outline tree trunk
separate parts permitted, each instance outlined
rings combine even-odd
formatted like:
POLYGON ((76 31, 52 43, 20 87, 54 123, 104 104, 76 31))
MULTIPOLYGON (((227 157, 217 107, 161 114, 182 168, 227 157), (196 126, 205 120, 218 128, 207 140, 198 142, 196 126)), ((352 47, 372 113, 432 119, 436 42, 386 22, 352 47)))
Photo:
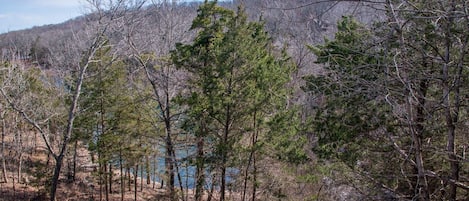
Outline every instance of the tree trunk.
POLYGON ((220 194, 220 201, 224 201, 225 200, 226 182, 226 158, 224 157, 222 161, 223 163, 221 169, 221 173, 220 178, 221 176, 220 194))
MULTIPOLYGON (((50 200, 55 201, 56 197, 56 192, 61 169, 63 161, 64 155, 66 153, 68 144, 72 135, 73 128, 77 110, 78 106, 78 102, 81 92, 82 85, 84 80, 85 74, 91 60, 94 56, 95 52, 103 45, 101 36, 104 34, 100 33, 95 39, 87 54, 87 61, 84 65, 80 67, 79 75, 76 80, 75 90, 72 99, 68 114, 67 124, 59 153, 58 155, 54 156, 56 162, 56 166, 54 170, 54 174, 52 180, 51 190, 50 195, 51 195, 50 200)), ((44 138, 45 134, 35 122, 31 123, 40 131, 44 138)), ((53 153, 52 150, 46 140, 46 144, 48 147, 49 152, 53 153)))
POLYGON ((50 201, 55 201, 56 199, 56 192, 58 185, 59 178, 62 165, 64 155, 63 151, 61 154, 56 157, 54 157, 56 165, 55 164, 54 173, 52 179, 51 189, 50 194, 50 201))
MULTIPOLYGON (((443 68, 443 104, 444 108, 447 131, 447 143, 446 152, 447 150, 450 166, 450 177, 453 181, 457 182, 459 179, 459 162, 456 151, 455 146, 455 131, 456 127, 455 124, 458 119, 459 108, 452 109, 452 106, 450 98, 451 98, 451 91, 448 78, 448 65, 444 63, 443 68), (452 112, 454 115, 453 117, 452 112)), ((451 201, 455 201, 457 197, 457 185, 453 182, 449 183, 450 188, 448 198, 451 201)), ((456 97, 459 97, 459 91, 456 91, 456 97)), ((459 101, 458 99, 453 102, 458 103, 459 101)))
POLYGON ((101 158, 99 152, 98 154, 98 158, 99 164, 98 162, 99 166, 98 169, 99 169, 98 173, 99 181, 98 180, 99 184, 99 200, 102 201, 103 193, 103 166, 101 162, 101 158))
POLYGON ((108 173, 107 162, 103 162, 103 170, 102 175, 104 176, 103 180, 104 182, 105 196, 105 200, 108 201, 109 201, 109 188, 108 177, 109 177, 108 173))
MULTIPOLYGON (((257 186, 257 166, 256 161, 257 163, 256 150, 257 148, 256 147, 253 151, 253 173, 252 190, 252 201, 254 201, 256 200, 257 186)), ((257 146, 257 142, 258 134, 257 127, 255 133, 255 134, 253 138, 253 142, 254 146, 257 146)))
MULTIPOLYGON (((460 166, 455 147, 456 129, 456 123, 458 122, 460 106, 460 92, 464 58, 466 56, 467 36, 464 41, 463 48, 461 48, 461 57, 456 66, 455 64, 456 69, 454 77, 450 78, 450 74, 449 69, 452 62, 451 59, 451 55, 453 47, 453 35, 452 30, 454 23, 454 15, 446 16, 448 21, 445 28, 445 42, 444 63, 442 67, 443 104, 447 130, 447 145, 446 152, 447 150, 450 166, 450 177, 454 182, 449 183, 450 187, 448 200, 453 201, 457 200, 457 185, 454 183, 459 181, 459 176, 460 166), (454 81, 454 85, 450 83, 450 79, 454 81), (453 101, 450 100, 453 96, 453 101)), ((451 0, 451 12, 456 11, 456 2, 451 0)))
POLYGON ((156 180, 158 173, 157 166, 158 160, 157 156, 153 156, 152 159, 153 157, 153 172, 152 170, 153 174, 153 184, 152 188, 155 189, 156 185, 157 178, 156 180))
POLYGON ((418 92, 417 103, 414 105, 411 100, 412 98, 408 96, 408 103, 409 109, 408 113, 411 117, 411 121, 409 126, 411 129, 411 133, 412 139, 415 149, 415 160, 417 167, 417 189, 418 195, 420 200, 430 200, 430 196, 428 188, 428 183, 427 178, 425 172, 423 156, 422 142, 424 129, 425 113, 424 115, 425 107, 425 100, 428 87, 428 80, 425 79, 421 81, 420 80, 418 92), (415 108, 415 112, 412 110, 415 108))
POLYGON ((128 167, 126 173, 127 171, 128 183, 127 181, 128 185, 128 191, 129 191, 133 190, 131 188, 132 179, 131 181, 130 168, 131 167, 128 167))
POLYGON ((125 200, 124 199, 125 188, 125 184, 124 180, 125 182, 124 175, 125 177, 124 173, 125 175, 123 168, 122 150, 123 149, 120 149, 119 156, 119 160, 120 176, 120 185, 121 201, 125 200))
POLYGON ((145 159, 146 179, 146 184, 149 185, 151 184, 151 171, 152 173, 150 166, 150 157, 147 155, 146 154, 145 159))
MULTIPOLYGON (((189 165, 185 165, 184 167, 186 175, 185 173, 185 197, 186 195, 185 199, 186 201, 189 200, 189 175, 189 165)), ((188 145, 189 141, 189 135, 186 135, 185 146, 186 156, 187 156, 191 155, 190 151, 191 151, 187 145, 188 145)))
POLYGON ((243 185, 242 199, 240 200, 244 201, 246 199, 247 187, 247 183, 249 176, 248 178, 249 174, 249 170, 252 162, 253 156, 254 151, 251 150, 250 155, 248 160, 248 164, 247 164, 244 172, 243 185))
POLYGON ((13 197, 16 197, 16 187, 15 178, 13 175, 12 179, 12 183, 13 193, 13 197))
POLYGON ((201 201, 202 199, 204 187, 205 180, 204 165, 205 167, 204 150, 204 140, 203 136, 197 136, 197 147, 196 166, 196 175, 195 173, 196 179, 196 188, 195 197, 196 201, 201 201))
POLYGON ((3 181, 6 183, 8 183, 8 180, 6 166, 5 146, 5 139, 6 129, 5 116, 5 112, 2 112, 2 134, 1 138, 2 142, 2 146, 0 151, 0 155, 2 158, 2 173, 3 181))
POLYGON ((112 187, 113 175, 112 164, 110 161, 109 166, 109 172, 108 170, 109 178, 108 180, 109 184, 109 193, 112 194, 112 187))
POLYGON ((76 140, 74 146, 73 164, 72 176, 72 180, 74 183, 76 176, 76 168, 77 164, 78 150, 77 151, 78 147, 78 140, 76 140))
POLYGON ((227 166, 226 168, 228 157, 228 150, 230 145, 228 143, 228 139, 230 126, 231 118, 230 120, 231 115, 230 106, 227 106, 226 115, 226 119, 222 142, 221 159, 222 157, 221 171, 220 180, 221 178, 220 191, 220 201, 224 201, 225 200, 226 182, 226 172, 227 166))
POLYGON ((175 181, 174 168, 173 154, 173 146, 171 136, 170 123, 168 118, 165 122, 166 126, 166 137, 165 142, 166 148, 165 155, 166 175, 166 179, 167 179, 166 183, 169 194, 170 199, 173 200, 175 199, 175 192, 174 185, 175 181))
POLYGON ((253 115, 253 126, 254 130, 251 137, 251 149, 249 157, 247 166, 245 170, 244 176, 243 191, 242 199, 243 201, 246 199, 247 183, 249 176, 249 169, 252 163, 253 165, 253 187, 252 200, 256 199, 255 198, 256 189, 255 185, 256 181, 256 171, 257 173, 256 165, 256 161, 257 139, 258 134, 257 123, 257 112, 255 111, 253 115))
POLYGON ((138 182, 137 178, 138 172, 138 168, 139 168, 138 164, 137 164, 134 169, 134 200, 137 201, 137 190, 138 184, 137 186, 138 182))
POLYGON ((179 184, 179 187, 182 194, 181 197, 184 201, 185 198, 184 195, 184 191, 183 184, 181 176, 179 169, 179 166, 177 162, 176 161, 176 154, 174 150, 173 149, 173 154, 172 152, 174 164, 175 169, 179 184))
POLYGON ((21 175, 22 169, 23 150, 24 149, 23 144, 22 137, 23 131, 23 127, 18 125, 19 123, 18 119, 19 118, 15 117, 15 124, 17 124, 15 140, 16 140, 15 145, 16 143, 16 148, 15 146, 18 155, 18 159, 17 179, 17 183, 22 183, 22 178, 21 180, 22 173, 21 175))
MULTIPOLYGON (((448 142, 447 145, 447 150, 448 156, 450 163, 450 172, 451 178, 452 180, 457 182, 459 179, 459 160, 458 160, 455 148, 455 126, 447 123, 448 130, 447 133, 448 142)), ((449 186, 450 184, 449 199, 451 201, 455 201, 457 197, 457 187, 455 183, 450 181, 449 186)))
POLYGON ((207 201, 211 201, 213 198, 214 190, 217 183, 216 180, 216 174, 213 174, 211 178, 211 182, 210 189, 208 193, 208 196, 207 201))
POLYGON ((143 190, 143 182, 144 178, 143 180, 144 176, 143 177, 144 173, 144 166, 142 165, 140 170, 141 174, 140 181, 140 192, 144 191, 143 190))
POLYGON ((19 159, 18 164, 18 173, 17 171, 18 175, 18 183, 22 183, 22 167, 23 155, 22 151, 20 151, 18 161, 19 159))

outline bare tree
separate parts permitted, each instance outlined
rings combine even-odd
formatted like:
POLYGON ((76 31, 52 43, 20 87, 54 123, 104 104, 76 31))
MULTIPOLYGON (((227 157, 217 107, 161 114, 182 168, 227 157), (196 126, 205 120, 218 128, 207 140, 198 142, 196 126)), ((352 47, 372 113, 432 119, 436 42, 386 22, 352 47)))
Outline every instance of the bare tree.
POLYGON ((467 5, 454 1, 433 1, 429 7, 429 2, 417 2, 411 4, 400 2, 394 3, 388 2, 389 20, 392 25, 392 36, 396 37, 400 48, 394 52, 394 67, 396 75, 408 92, 408 101, 407 118, 411 129, 412 139, 415 149, 415 164, 418 171, 417 189, 419 189, 419 197, 425 200, 434 199, 435 194, 434 189, 430 187, 429 180, 436 179, 448 184, 447 194, 439 195, 449 200, 458 200, 457 188, 467 189, 467 185, 459 183, 461 162, 456 144, 464 139, 459 121, 465 100, 461 98, 462 93, 467 90, 462 83, 465 73, 463 69, 467 62, 464 58, 468 51, 468 45, 469 37, 465 34, 460 34, 468 31, 467 20, 467 5), (426 151, 436 152, 446 153, 449 169, 448 178, 434 172, 437 167, 430 158, 425 156, 426 151), (424 140, 432 139, 437 140, 445 132, 447 137, 439 143, 446 144, 445 148, 439 147, 438 143, 434 145, 424 144, 424 140), (433 137, 426 134, 434 125, 440 125, 444 128, 441 133, 433 133, 433 137))
MULTIPOLYGON (((149 9, 152 15, 149 19, 145 19, 141 18, 133 23, 129 23, 128 42, 134 57, 145 74, 146 80, 151 86, 153 93, 150 101, 156 102, 158 111, 151 112, 158 115, 150 117, 163 123, 165 134, 163 138, 165 153, 165 181, 169 194, 170 199, 176 199, 175 183, 176 177, 178 178, 181 192, 184 192, 182 185, 182 180, 179 171, 179 167, 176 154, 177 129, 173 123, 180 117, 181 111, 173 103, 174 99, 181 89, 181 78, 185 77, 168 61, 169 52, 173 49, 176 42, 187 40, 190 35, 185 31, 189 28, 191 16, 186 14, 195 13, 194 10, 184 6, 178 6, 176 1, 153 1, 149 9), (155 60, 145 54, 146 51, 154 52, 155 60)), ((185 199, 183 194, 182 198, 185 199)))
MULTIPOLYGON (((50 200, 52 201, 56 199, 56 192, 59 180, 61 170, 68 146, 71 139, 74 126, 74 121, 76 117, 78 109, 78 101, 80 97, 82 85, 86 76, 87 70, 90 64, 94 62, 96 52, 107 44, 107 40, 105 36, 109 28, 110 22, 104 22, 105 19, 110 20, 114 19, 116 16, 110 15, 112 16, 101 16, 100 20, 98 20, 98 25, 92 33, 89 33, 90 39, 87 47, 79 60, 71 65, 76 66, 76 68, 68 72, 73 72, 69 90, 71 98, 68 107, 65 124, 61 131, 61 138, 58 147, 56 147, 49 141, 49 137, 52 133, 48 128, 48 123, 51 117, 59 115, 54 113, 41 116, 34 115, 34 110, 31 111, 32 108, 25 108, 15 102, 4 88, 1 91, 3 96, 11 107, 17 112, 40 133, 48 149, 55 161, 55 165, 50 192, 50 200)), ((119 5, 120 1, 116 4, 109 8, 111 14, 118 14, 119 5)), ((98 10, 102 8, 99 1, 89 1, 98 10)), ((74 38, 78 41, 83 38, 74 38)), ((60 52, 54 52, 54 54, 60 54, 60 52)), ((62 59, 67 57, 58 57, 62 59)))
POLYGON ((7 112, 3 105, 3 110, 0 115, 1 115, 1 135, 1 139, 2 147, 1 145, 0 155, 2 159, 2 177, 4 182, 7 183, 8 183, 7 169, 6 164, 6 158, 5 154, 6 148, 5 140, 6 132, 6 120, 5 120, 7 112))

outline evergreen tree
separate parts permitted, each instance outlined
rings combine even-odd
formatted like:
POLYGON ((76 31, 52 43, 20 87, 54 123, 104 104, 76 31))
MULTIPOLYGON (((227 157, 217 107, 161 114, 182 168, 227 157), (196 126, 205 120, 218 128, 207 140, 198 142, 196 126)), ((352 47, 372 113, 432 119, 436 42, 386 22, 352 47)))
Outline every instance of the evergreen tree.
POLYGON ((460 26, 468 21, 455 13, 463 13, 464 5, 457 2, 432 1, 433 3, 418 1, 411 2, 388 2, 388 20, 392 23, 376 23, 371 30, 347 17, 338 23, 338 31, 334 40, 326 40, 325 44, 310 48, 318 57, 318 63, 324 64, 324 73, 307 77, 306 90, 315 94, 322 98, 313 120, 313 126, 319 138, 317 151, 323 156, 337 156, 349 165, 351 169, 365 172, 370 175, 366 179, 372 184, 378 184, 379 189, 393 192, 395 197, 406 197, 427 200, 439 199, 456 200, 464 197, 457 189, 469 189, 466 184, 460 182, 461 165, 456 144, 463 142, 464 137, 460 134, 465 128, 456 126, 461 118, 460 113, 467 110, 462 106, 467 101, 460 98, 466 90, 463 79, 467 72, 463 66, 467 66, 468 37, 464 33, 468 26, 460 26), (399 167, 388 164, 401 164, 399 167))
MULTIPOLYGON (((220 188, 220 199, 224 201, 227 181, 227 168, 234 166, 233 159, 234 145, 244 138, 252 139, 252 150, 249 161, 255 166, 256 149, 261 126, 259 124, 268 121, 277 110, 286 104, 286 84, 289 80, 292 69, 285 55, 276 52, 271 40, 264 30, 262 23, 248 22, 243 9, 239 8, 236 13, 218 6, 213 2, 206 2, 198 9, 198 15, 193 22, 192 29, 198 30, 198 34, 193 43, 188 45, 178 44, 176 50, 172 54, 173 61, 177 66, 186 70, 190 73, 190 94, 181 98, 181 102, 188 106, 188 113, 187 126, 197 137, 197 151, 196 164, 197 168, 196 199, 200 200, 205 177, 203 173, 207 164, 217 170, 218 180, 212 181, 212 185, 219 182, 220 188)), ((257 181, 253 181, 253 194, 255 196, 257 181)), ((252 174, 256 174, 255 170, 252 174)))
POLYGON ((149 150, 150 144, 147 133, 151 127, 141 114, 139 108, 143 107, 143 102, 138 100, 140 97, 133 93, 129 84, 127 74, 125 63, 118 58, 112 57, 109 53, 111 48, 103 48, 96 53, 96 57, 99 61, 90 65, 88 70, 89 78, 84 82, 83 93, 83 97, 81 101, 82 109, 78 120, 80 123, 78 129, 80 137, 76 137, 87 140, 89 148, 93 155, 97 155, 97 161, 100 168, 98 173, 101 184, 105 184, 103 188, 107 201, 112 188, 112 168, 119 162, 125 161, 128 166, 138 165, 149 150))
MULTIPOLYGON (((317 96, 323 96, 324 101, 320 104, 313 121, 315 131, 318 132, 320 147, 316 150, 323 156, 329 156, 332 154, 341 153, 338 149, 354 149, 353 145, 350 147, 344 147, 351 141, 357 140, 360 134, 371 131, 383 124, 384 120, 383 116, 386 109, 378 99, 382 94, 383 89, 378 88, 382 85, 383 77, 383 65, 381 65, 383 58, 379 52, 380 51, 375 45, 371 39, 371 33, 363 26, 350 17, 344 17, 338 23, 338 31, 335 36, 334 40, 325 39, 325 45, 311 46, 310 48, 317 56, 317 63, 325 64, 325 72, 319 75, 313 75, 305 77, 307 84, 305 90, 312 92, 317 96)), ((342 158, 346 160, 350 159, 352 164, 354 163, 354 158, 342 158)), ((354 154, 348 155, 344 153, 343 157, 352 157, 354 154)), ((352 150, 347 151, 352 154, 352 150)))

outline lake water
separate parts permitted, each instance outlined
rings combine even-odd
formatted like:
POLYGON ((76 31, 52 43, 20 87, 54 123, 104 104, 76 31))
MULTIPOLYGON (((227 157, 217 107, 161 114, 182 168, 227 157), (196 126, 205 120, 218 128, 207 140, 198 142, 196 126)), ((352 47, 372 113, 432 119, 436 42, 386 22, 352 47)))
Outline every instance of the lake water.
MULTIPOLYGON (((192 148, 191 151, 181 150, 176 151, 176 155, 178 163, 178 171, 175 167, 175 186, 179 187, 181 182, 183 187, 186 188, 191 189, 195 188, 195 176, 196 168, 194 165, 190 165, 188 160, 186 160, 188 156, 193 156, 195 153, 195 148, 192 148), (179 181, 178 177, 178 173, 179 173, 181 181, 179 181)), ((233 178, 239 174, 239 170, 235 168, 227 168, 226 173, 226 180, 227 184, 233 181, 233 178)), ((158 158, 157 170, 158 174, 164 176, 165 168, 165 161, 163 156, 158 158)), ((206 172, 206 185, 211 187, 211 177, 210 179, 211 172, 207 167, 206 172)), ((154 176, 151 180, 161 183, 163 179, 162 177, 154 176)), ((142 175, 139 171, 139 176, 147 177, 145 171, 142 175)), ((160 149, 160 153, 164 154, 166 150, 160 149)))

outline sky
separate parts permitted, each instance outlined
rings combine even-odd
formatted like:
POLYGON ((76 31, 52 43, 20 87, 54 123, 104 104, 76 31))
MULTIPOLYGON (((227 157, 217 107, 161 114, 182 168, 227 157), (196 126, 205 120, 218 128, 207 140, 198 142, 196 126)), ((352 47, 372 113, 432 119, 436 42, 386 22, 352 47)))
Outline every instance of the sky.
MULTIPOLYGON (((0 33, 5 33, 7 32, 30 28, 34 26, 38 26, 61 23, 86 13, 86 0, 0 0, 0 33)), ((195 0, 186 0, 189 1, 197 1, 195 0)))
POLYGON ((0 0, 0 33, 3 33, 23 29, 30 28, 34 26, 39 26, 43 25, 60 23, 81 15, 85 13, 84 0, 0 0))

